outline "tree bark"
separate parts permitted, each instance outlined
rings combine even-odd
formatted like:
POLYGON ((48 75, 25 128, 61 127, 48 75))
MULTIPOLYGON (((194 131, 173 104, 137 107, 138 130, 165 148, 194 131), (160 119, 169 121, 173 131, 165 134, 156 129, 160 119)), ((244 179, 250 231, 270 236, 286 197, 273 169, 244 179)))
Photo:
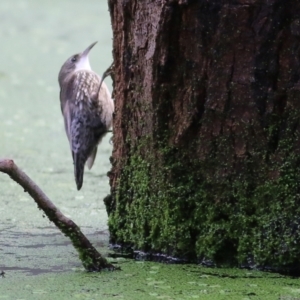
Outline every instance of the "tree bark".
POLYGON ((13 160, 7 159, 0 159, 0 172, 6 173, 8 175, 15 181, 24 188, 24 191, 29 193, 40 209, 42 209, 45 214, 49 219, 52 222, 58 227, 65 236, 69 237, 74 247, 77 251, 84 267, 88 271, 99 271, 106 269, 114 270, 116 268, 106 260, 93 246, 75 223, 64 215, 62 213, 51 201, 37 185, 21 170, 16 165, 13 160))
POLYGON ((112 169, 110 173, 111 195, 106 201, 112 242, 125 244, 150 252, 159 252, 191 259, 211 259, 218 263, 242 264, 249 263, 284 266, 300 262, 300 171, 299 115, 300 111, 300 1, 262 0, 211 1, 205 0, 109 0, 114 39, 113 52, 115 67, 114 89, 115 105, 112 169))

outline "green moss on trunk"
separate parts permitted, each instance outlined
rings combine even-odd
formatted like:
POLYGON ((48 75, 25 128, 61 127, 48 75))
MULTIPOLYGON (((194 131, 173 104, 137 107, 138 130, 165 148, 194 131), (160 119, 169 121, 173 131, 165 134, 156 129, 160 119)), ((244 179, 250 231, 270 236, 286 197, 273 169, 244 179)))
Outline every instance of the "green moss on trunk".
MULTIPOLYGON (((230 153, 226 140, 230 137, 220 136, 210 141, 212 152, 205 161, 187 154, 200 147, 202 140, 194 141, 186 153, 181 149, 168 146, 165 139, 154 153, 149 150, 153 148, 153 140, 149 138, 141 139, 137 147, 133 149, 122 172, 115 196, 115 207, 109 218, 109 226, 113 241, 129 244, 140 250, 162 252, 192 260, 205 257, 222 264, 231 264, 244 263, 250 260, 261 265, 286 265, 298 262, 300 255, 300 238, 299 234, 300 218, 299 196, 300 186, 300 156, 293 151, 293 141, 295 141, 295 132, 291 129, 297 116, 295 112, 287 120, 287 124, 275 154, 268 153, 258 145, 251 153, 235 161, 239 168, 230 165, 230 157, 224 158, 230 153), (276 159, 280 155, 281 160, 276 159)), ((271 127, 279 124, 273 123, 266 130, 272 132, 271 127)))

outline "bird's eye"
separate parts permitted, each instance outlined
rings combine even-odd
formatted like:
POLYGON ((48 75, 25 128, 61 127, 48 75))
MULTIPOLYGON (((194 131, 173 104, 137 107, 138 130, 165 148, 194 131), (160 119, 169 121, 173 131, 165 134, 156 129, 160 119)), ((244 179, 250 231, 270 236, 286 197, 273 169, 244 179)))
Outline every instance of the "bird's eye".
POLYGON ((75 56, 71 58, 71 60, 72 62, 76 62, 76 57, 75 56))

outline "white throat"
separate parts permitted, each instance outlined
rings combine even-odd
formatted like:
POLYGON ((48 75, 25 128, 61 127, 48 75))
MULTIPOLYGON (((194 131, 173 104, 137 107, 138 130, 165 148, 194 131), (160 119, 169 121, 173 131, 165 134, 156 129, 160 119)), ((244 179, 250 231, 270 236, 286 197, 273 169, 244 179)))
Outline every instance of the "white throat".
POLYGON ((76 63, 76 67, 75 71, 82 70, 87 70, 91 71, 91 67, 90 65, 88 56, 84 57, 81 57, 77 64, 76 63))

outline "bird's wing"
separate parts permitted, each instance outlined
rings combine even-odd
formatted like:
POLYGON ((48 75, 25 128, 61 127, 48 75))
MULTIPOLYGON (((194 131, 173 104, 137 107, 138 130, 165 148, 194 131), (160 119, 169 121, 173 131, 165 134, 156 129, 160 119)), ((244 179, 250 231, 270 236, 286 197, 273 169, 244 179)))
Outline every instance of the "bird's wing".
MULTIPOLYGON (((63 112, 64 120, 65 129, 71 148, 71 114, 70 103, 68 100, 65 104, 65 105, 62 112, 63 112)), ((72 148, 71 149, 72 151, 72 148)))
MULTIPOLYGON (((77 120, 83 122, 83 127, 88 124, 89 120, 94 126, 100 118, 102 110, 102 106, 92 97, 93 91, 96 89, 100 79, 96 73, 81 70, 72 75, 61 90, 60 99, 61 97, 61 108, 64 118, 65 128, 70 144, 72 144, 73 135, 72 134, 72 127, 74 131, 74 120, 77 120)), ((87 129, 92 129, 89 125, 87 129)))
POLYGON ((105 123, 108 130, 111 127, 112 123, 112 118, 114 110, 114 103, 111 97, 111 95, 109 91, 105 82, 103 82, 99 91, 98 98, 98 102, 101 106, 103 108, 102 113, 102 119, 105 123))
POLYGON ((90 155, 91 158, 88 164, 91 167, 95 158, 97 145, 107 130, 105 122, 102 119, 102 114, 103 108, 100 102, 92 96, 94 91, 97 89, 100 79, 96 73, 84 71, 77 71, 68 82, 61 96, 65 100, 62 109, 64 117, 66 133, 68 137, 75 167, 75 176, 78 189, 81 188, 83 178, 84 166, 90 155))

